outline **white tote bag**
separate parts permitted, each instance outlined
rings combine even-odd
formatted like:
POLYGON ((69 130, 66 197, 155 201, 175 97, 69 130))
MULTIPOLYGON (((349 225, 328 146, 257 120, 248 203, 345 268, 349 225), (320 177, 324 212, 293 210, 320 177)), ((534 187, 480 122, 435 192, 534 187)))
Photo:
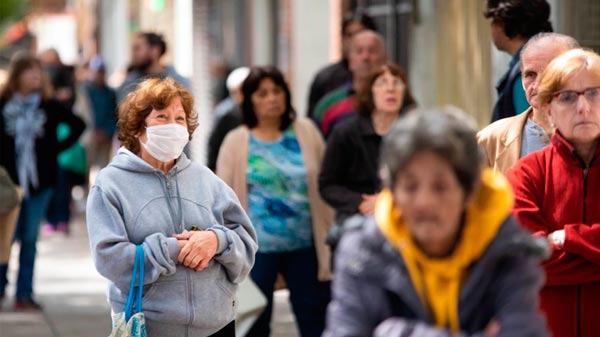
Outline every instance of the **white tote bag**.
POLYGON ((145 322, 145 318, 142 307, 142 302, 144 279, 144 250, 142 245, 136 245, 136 253, 127 301, 123 312, 112 314, 112 329, 110 337, 147 337, 145 322), (135 286, 136 276, 138 279, 138 287, 135 286))
POLYGON ((239 285, 236 295, 237 308, 236 311, 236 336, 244 337, 265 308, 267 304, 267 299, 248 275, 239 285))

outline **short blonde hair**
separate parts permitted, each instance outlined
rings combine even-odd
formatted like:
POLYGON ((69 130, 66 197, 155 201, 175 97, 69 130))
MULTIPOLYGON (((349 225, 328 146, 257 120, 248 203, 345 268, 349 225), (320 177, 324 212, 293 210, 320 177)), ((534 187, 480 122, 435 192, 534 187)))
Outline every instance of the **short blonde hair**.
POLYGON ((173 98, 180 97, 182 106, 185 112, 188 131, 190 136, 190 141, 194 130, 198 127, 197 115, 193 109, 193 95, 181 85, 171 78, 162 79, 158 78, 152 78, 144 81, 139 84, 135 91, 129 93, 119 106, 118 116, 119 138, 124 147, 137 154, 140 149, 140 145, 137 135, 142 131, 145 126, 145 120, 152 110, 157 109, 163 109, 167 107, 173 98))
POLYGON ((546 105, 551 102, 554 94, 564 87, 566 82, 580 71, 586 70, 595 76, 600 87, 600 56, 593 51, 579 48, 568 51, 555 58, 545 69, 541 76, 540 83, 538 90, 538 100, 541 105, 546 105))

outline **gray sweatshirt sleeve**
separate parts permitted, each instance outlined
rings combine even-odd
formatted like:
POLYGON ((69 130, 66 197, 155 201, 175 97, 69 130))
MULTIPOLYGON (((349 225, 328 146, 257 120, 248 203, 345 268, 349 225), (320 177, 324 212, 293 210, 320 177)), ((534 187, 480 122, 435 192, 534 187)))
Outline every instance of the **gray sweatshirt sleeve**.
POLYGON ((212 211, 217 223, 210 228, 217 236, 219 244, 214 259, 225 267, 229 280, 234 283, 240 283, 248 274, 254 263, 255 255, 258 249, 256 233, 246 213, 243 209, 237 197, 231 188, 224 183, 220 178, 214 176, 218 182, 215 187, 214 194, 214 200, 212 211))
MULTIPOLYGON (((118 207, 119 202, 110 196, 98 186, 93 186, 89 194, 86 209, 88 231, 93 259, 97 270, 103 276, 115 284, 120 290, 128 290, 133 267, 135 252, 135 243, 130 242, 125 226, 123 217, 118 207)), ((153 283, 162 275, 172 275, 175 271, 179 247, 175 238, 169 238, 160 233, 155 233, 145 238, 143 244, 145 255, 145 284, 153 283)))

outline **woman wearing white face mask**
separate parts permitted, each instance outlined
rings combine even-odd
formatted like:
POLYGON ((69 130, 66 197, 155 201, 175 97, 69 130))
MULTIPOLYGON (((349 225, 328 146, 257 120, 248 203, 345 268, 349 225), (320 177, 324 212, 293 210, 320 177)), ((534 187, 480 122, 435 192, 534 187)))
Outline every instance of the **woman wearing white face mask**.
POLYGON ((140 84, 136 90, 128 95, 119 108, 119 138, 124 144, 109 165, 99 173, 88 199, 87 220, 94 260, 98 271, 110 281, 109 298, 113 313, 123 312, 128 290, 137 245, 143 245, 145 253, 145 272, 143 306, 149 336, 234 336, 234 296, 238 283, 249 273, 257 247, 254 229, 232 190, 205 167, 189 160, 183 151, 197 125, 197 115, 192 111, 193 99, 190 93, 171 79, 149 79, 140 84))

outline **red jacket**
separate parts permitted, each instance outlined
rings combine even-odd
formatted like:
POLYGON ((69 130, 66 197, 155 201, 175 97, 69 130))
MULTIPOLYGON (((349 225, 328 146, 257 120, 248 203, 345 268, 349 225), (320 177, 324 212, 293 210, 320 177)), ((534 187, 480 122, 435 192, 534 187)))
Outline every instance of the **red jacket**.
POLYGON ((554 337, 596 337, 600 335, 600 145, 597 149, 589 167, 576 155, 573 147, 557 132, 550 145, 521 159, 505 173, 514 189, 516 199, 514 213, 525 227, 533 231, 535 235, 546 235, 561 228, 565 230, 564 248, 553 247, 553 254, 544 264, 547 275, 546 285, 541 292, 541 306, 547 316, 547 320, 554 337))

